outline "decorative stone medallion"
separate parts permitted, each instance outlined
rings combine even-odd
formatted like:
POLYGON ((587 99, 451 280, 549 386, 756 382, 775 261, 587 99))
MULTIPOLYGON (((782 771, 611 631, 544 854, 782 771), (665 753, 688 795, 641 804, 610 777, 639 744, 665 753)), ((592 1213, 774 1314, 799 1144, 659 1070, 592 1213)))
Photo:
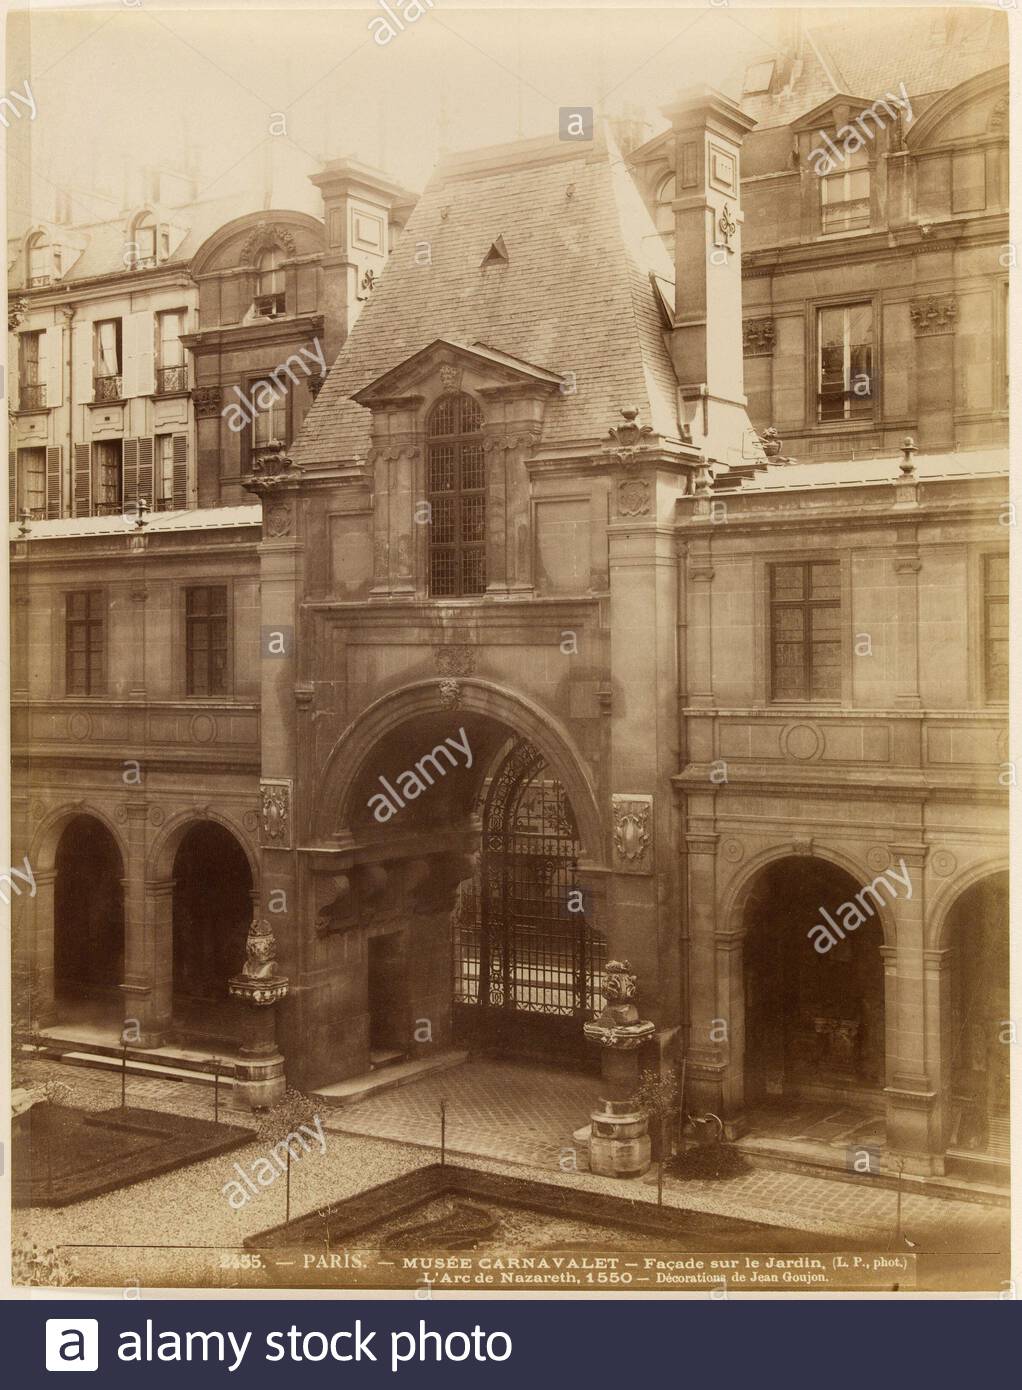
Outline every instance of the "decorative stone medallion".
POLYGON ((434 648, 434 658, 437 671, 444 676, 464 677, 471 675, 474 669, 474 649, 466 644, 452 644, 434 648))
POLYGON ((878 873, 883 871, 889 867, 892 861, 890 852, 886 846, 880 845, 875 845, 870 847, 866 855, 867 863, 871 869, 878 873))
POLYGON ((653 871, 651 840, 653 801, 653 796, 640 794, 616 795, 612 796, 614 836, 614 867, 620 872, 648 874, 653 871))
POLYGON ((942 877, 950 876, 957 867, 957 861, 955 856, 950 850, 942 849, 935 852, 930 859, 930 863, 935 874, 942 877))
POLYGON ((93 722, 90 714, 83 711, 77 711, 68 718, 68 732, 70 737, 78 741, 85 741, 91 736, 93 728, 93 722))
POLYGON ((263 848, 291 850, 292 842, 291 814, 292 810, 292 779, 265 779, 260 782, 262 833, 263 848))
POLYGON ((799 761, 809 761, 817 758, 822 754, 824 747, 823 734, 819 728, 810 724, 790 724, 783 729, 780 740, 782 754, 799 761))
POLYGON ((721 853, 724 859, 731 863, 736 863, 740 862, 744 855, 744 847, 741 842, 735 839, 729 839, 724 841, 721 847, 721 853))
POLYGON ((292 511, 290 505, 284 502, 278 502, 269 507, 266 514, 265 523, 267 536, 271 538, 279 538, 287 535, 291 532, 292 524, 292 511))
POLYGON ((620 484, 618 490, 618 511, 621 516, 636 516, 649 514, 650 508, 650 487, 647 481, 639 479, 630 479, 620 484))

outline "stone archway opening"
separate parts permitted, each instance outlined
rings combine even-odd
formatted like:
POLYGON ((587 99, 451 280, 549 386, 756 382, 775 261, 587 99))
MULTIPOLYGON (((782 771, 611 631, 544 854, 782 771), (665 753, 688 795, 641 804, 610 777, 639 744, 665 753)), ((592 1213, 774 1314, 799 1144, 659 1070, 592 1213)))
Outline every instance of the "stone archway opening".
POLYGON ((947 945, 950 952, 950 995, 951 1127, 949 1153, 971 1159, 974 1164, 1005 1165, 1009 1162, 1009 1100, 1010 1042, 1014 1040, 1009 1001, 1009 958, 1008 873, 995 873, 964 890, 952 907, 947 922, 947 945))
POLYGON ((594 821, 591 803, 577 816, 568 788, 588 785, 579 766, 562 748, 554 755, 514 727, 510 713, 474 708, 469 689, 413 691, 415 706, 404 720, 388 719, 341 772, 339 819, 346 848, 343 866, 316 865, 312 885, 322 962, 313 1017, 304 1032, 314 1032, 317 1046, 309 1071, 335 1082, 396 1063, 448 1056, 455 1047, 574 1063, 582 1043, 582 1020, 593 1012, 603 942, 590 925, 599 919, 602 883, 588 856, 600 848, 579 827, 594 821), (494 789, 514 749, 527 750, 518 774, 507 773, 499 799, 494 789), (498 799, 506 838, 497 851, 498 799), (577 887, 580 911, 571 912, 570 889, 577 887))
POLYGON ((236 1004, 229 997, 227 983, 230 976, 239 972, 245 960, 246 934, 253 915, 252 877, 246 853, 228 829, 212 821, 200 821, 185 831, 175 854, 173 869, 173 983, 172 1012, 174 1033, 178 1038, 206 1042, 221 1041, 232 1045, 241 1036, 236 1004))
POLYGON ((807 856, 786 858, 764 868, 745 906, 745 1094, 747 1103, 821 1101, 854 1104, 878 1100, 884 1081, 885 1044, 883 934, 876 903, 846 871, 823 860, 807 856))
POLYGON ((60 835, 55 854, 53 968, 55 1006, 58 1016, 65 1021, 120 1016, 124 965, 125 929, 122 855, 112 834, 98 819, 85 813, 71 817, 60 835))

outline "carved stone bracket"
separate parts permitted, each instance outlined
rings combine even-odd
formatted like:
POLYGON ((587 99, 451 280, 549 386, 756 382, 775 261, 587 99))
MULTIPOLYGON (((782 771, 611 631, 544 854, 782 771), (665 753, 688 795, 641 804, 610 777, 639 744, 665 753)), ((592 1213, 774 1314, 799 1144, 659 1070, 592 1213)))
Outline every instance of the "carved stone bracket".
POLYGON ((917 336, 935 336, 953 333, 957 311, 957 305, 953 296, 942 297, 930 296, 924 299, 915 300, 910 303, 910 315, 917 336))
POLYGON ((291 779, 262 779, 260 785, 262 844, 263 848, 288 850, 292 849, 292 796, 293 784, 291 779))
POLYGON ((614 837, 614 867, 618 872, 648 874, 653 872, 652 833, 653 799, 652 795, 636 794, 614 794, 612 798, 614 837))
POLYGON ((743 323, 743 352, 745 356, 764 356, 773 354, 775 343, 775 325, 772 317, 747 319, 743 323))

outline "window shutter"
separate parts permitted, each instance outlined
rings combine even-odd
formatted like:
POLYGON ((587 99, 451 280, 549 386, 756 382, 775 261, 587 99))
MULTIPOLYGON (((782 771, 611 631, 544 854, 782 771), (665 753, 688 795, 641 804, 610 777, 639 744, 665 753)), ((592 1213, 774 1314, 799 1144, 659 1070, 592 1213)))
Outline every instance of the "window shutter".
POLYGON ((140 498, 145 498, 151 507, 155 506, 154 491, 153 461, 154 457, 154 443, 152 437, 139 437, 138 442, 138 494, 140 498))
POLYGON ((9 521, 17 521, 17 457, 15 451, 9 451, 9 521))
POLYGON ((175 510, 184 510, 187 506, 187 434, 174 434, 173 439, 173 498, 172 505, 175 510))
POLYGON ((60 407, 63 403, 63 326, 54 326, 45 330, 43 346, 43 365, 45 388, 45 402, 48 408, 60 407))
POLYGON ((123 479, 122 502, 123 509, 126 513, 136 506, 138 496, 139 452, 139 438, 125 438, 123 442, 123 479))
POLYGON ((91 452, 89 444, 81 443, 74 445, 74 517, 86 517, 91 515, 92 502, 91 452))
POLYGON ((51 519, 59 519, 61 515, 62 453, 61 446, 46 446, 46 470, 45 474, 46 502, 46 518, 51 519))

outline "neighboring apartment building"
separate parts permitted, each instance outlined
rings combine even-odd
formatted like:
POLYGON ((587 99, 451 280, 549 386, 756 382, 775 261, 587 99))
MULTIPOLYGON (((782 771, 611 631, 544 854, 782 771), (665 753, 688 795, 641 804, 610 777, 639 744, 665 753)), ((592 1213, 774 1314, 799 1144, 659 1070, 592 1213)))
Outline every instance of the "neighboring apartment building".
MULTIPOLYGON (((995 9, 870 13, 870 43, 856 45, 848 19, 806 19, 792 11, 775 48, 745 72, 740 105, 757 123, 743 146, 743 241, 745 382, 751 419, 758 429, 776 427, 793 457, 850 459, 892 452, 908 432, 927 450, 966 449, 1007 442, 1007 280, 1013 258, 1008 242, 1008 89, 1006 16, 995 9)), ((672 237, 673 200, 686 197, 692 170, 678 174, 673 140, 665 131, 629 156, 662 233, 672 237)))

